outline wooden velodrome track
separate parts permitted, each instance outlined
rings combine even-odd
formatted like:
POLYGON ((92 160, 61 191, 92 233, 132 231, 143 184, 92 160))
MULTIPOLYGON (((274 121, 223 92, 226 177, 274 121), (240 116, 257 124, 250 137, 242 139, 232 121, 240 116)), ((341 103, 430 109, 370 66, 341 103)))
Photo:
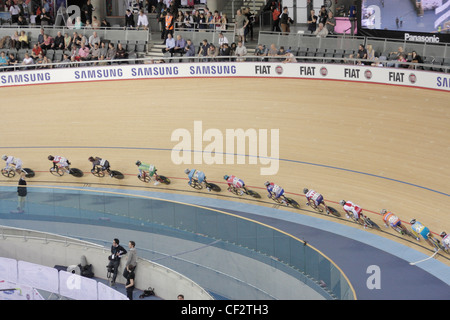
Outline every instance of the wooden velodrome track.
MULTIPOLYGON (((450 106, 447 92, 384 85, 320 80, 262 79, 182 79, 113 81, 0 88, 2 99, 1 153, 22 158, 24 165, 36 171, 36 175, 28 183, 74 185, 87 184, 117 188, 142 188, 143 183, 137 179, 136 160, 156 164, 159 173, 172 178, 171 186, 148 186, 154 190, 172 192, 193 192, 186 184, 185 168, 195 168, 205 171, 208 180, 222 183, 223 174, 235 174, 263 195, 260 205, 273 206, 273 202, 265 197, 264 182, 269 179, 280 185, 300 203, 303 209, 299 214, 319 216, 304 205, 303 187, 307 187, 322 193, 331 206, 340 208, 337 202, 342 199, 349 200, 361 205, 369 216, 381 226, 379 211, 383 208, 391 210, 407 223, 414 217, 425 224, 435 233, 450 232, 449 194, 450 150, 449 142, 450 106), (260 168, 268 165, 233 164, 213 165, 177 165, 172 162, 170 150, 178 143, 171 140, 172 131, 179 128, 188 129, 193 136, 194 121, 202 121, 204 131, 213 127, 225 133, 226 129, 280 129, 279 151, 280 160, 278 173, 274 176, 260 176, 260 168), (48 154, 66 156, 73 165, 86 173, 81 179, 66 175, 60 179, 47 172, 51 164, 47 159, 48 154), (89 173, 91 166, 87 159, 91 155, 109 159, 112 168, 125 174, 125 179, 96 178, 89 173)), ((382 227, 381 235, 428 253, 426 244, 419 245, 404 241, 389 230, 382 227)), ((198 192, 206 197, 226 198, 233 201, 254 202, 248 198, 233 197, 224 190, 218 194, 198 192)), ((344 218, 322 217, 359 228, 344 218)), ((0 177, 0 182, 16 185, 15 181, 0 177)), ((437 256, 439 260, 450 265, 448 258, 437 256)))

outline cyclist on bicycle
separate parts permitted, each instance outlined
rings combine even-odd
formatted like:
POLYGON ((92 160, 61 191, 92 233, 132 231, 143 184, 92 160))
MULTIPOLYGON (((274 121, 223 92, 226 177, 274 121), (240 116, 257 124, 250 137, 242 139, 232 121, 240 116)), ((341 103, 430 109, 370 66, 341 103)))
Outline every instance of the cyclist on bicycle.
POLYGON ((244 181, 233 175, 229 176, 230 175, 226 175, 222 178, 227 181, 228 187, 228 189, 227 190, 231 192, 233 186, 236 190, 238 190, 240 195, 243 195, 245 190, 245 192, 247 192, 244 181))
POLYGON ((314 201, 315 204, 318 208, 321 204, 325 207, 327 214, 329 214, 328 209, 325 203, 322 195, 313 190, 310 190, 304 187, 303 192, 305 194, 307 201, 306 205, 310 206, 309 205, 309 201, 314 201))
POLYGON ((285 197, 283 188, 277 185, 272 182, 267 181, 263 184, 265 185, 268 192, 268 198, 270 198, 274 197, 274 200, 278 200, 278 199, 284 204, 285 204, 287 207, 288 203, 285 197))
POLYGON ((341 199, 340 204, 343 208, 343 210, 346 212, 346 216, 348 220, 352 215, 354 219, 355 220, 362 225, 364 225, 364 228, 368 228, 364 221, 364 220, 360 218, 363 216, 362 212, 362 208, 359 206, 350 201, 342 200, 341 199))
POLYGON ((3 169, 8 171, 13 169, 10 167, 14 166, 17 173, 20 173, 22 169, 22 163, 21 159, 11 156, 3 155, 2 158, 2 160, 6 161, 6 167, 3 169))
MULTIPOLYGON (((138 178, 139 178, 143 175, 141 174, 145 174, 149 176, 149 182, 153 181, 152 180, 152 177, 155 175, 157 170, 155 166, 151 164, 143 163, 142 162, 138 160, 136 163, 136 166, 138 166, 139 173, 138 178)), ((155 181, 154 185, 158 185, 161 183, 158 181, 156 181, 156 176, 154 180, 155 181)))
POLYGON ((400 228, 401 229, 407 231, 406 227, 403 225, 402 224, 400 219, 395 215, 391 212, 386 210, 387 209, 383 209, 379 212, 383 215, 383 221, 386 227, 391 227, 394 229, 400 228))
POLYGON ((447 235, 445 231, 443 231, 440 235, 440 236, 442 239, 442 244, 447 252, 449 252, 450 250, 450 235, 447 235))
POLYGON ((188 174, 189 180, 188 184, 191 185, 192 181, 195 180, 201 185, 204 183, 207 190, 211 192, 211 188, 206 184, 206 178, 205 173, 201 171, 197 171, 196 169, 185 169, 185 174, 188 174))
POLYGON ((94 172, 96 166, 101 166, 101 170, 103 171, 107 171, 111 178, 113 175, 110 169, 110 165, 108 160, 97 157, 90 156, 88 159, 93 165, 93 169, 92 167, 91 172, 94 172))
POLYGON ((71 164, 67 158, 60 156, 55 156, 49 155, 48 158, 48 160, 52 161, 53 165, 52 171, 56 170, 58 167, 65 170, 67 174, 68 172, 69 174, 69 165, 71 164))
POLYGON ((428 227, 426 227, 415 219, 413 219, 410 221, 412 232, 416 237, 416 240, 419 241, 421 236, 430 246, 434 247, 434 245, 429 238, 430 238, 431 234, 431 233, 428 227))

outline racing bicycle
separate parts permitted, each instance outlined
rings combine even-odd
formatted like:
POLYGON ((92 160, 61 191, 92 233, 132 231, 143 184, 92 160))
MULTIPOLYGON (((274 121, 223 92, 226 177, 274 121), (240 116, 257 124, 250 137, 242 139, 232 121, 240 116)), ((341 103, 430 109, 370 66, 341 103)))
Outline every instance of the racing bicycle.
MULTIPOLYGON (((8 178, 13 178, 16 174, 16 169, 14 168, 8 168, 10 169, 2 168, 1 171, 2 175, 8 178)), ((25 177, 30 178, 34 177, 35 176, 35 172, 32 169, 28 168, 24 168, 20 170, 25 173, 25 177)))
POLYGON ((233 194, 241 196, 244 194, 246 194, 252 197, 257 198, 261 198, 261 195, 258 193, 252 190, 251 190, 244 186, 242 188, 238 189, 234 186, 232 184, 229 188, 229 189, 233 194))
MULTIPOLYGON (((221 190, 221 188, 217 185, 213 183, 210 183, 205 180, 204 180, 206 188, 209 190, 215 191, 216 192, 220 192, 221 190)), ((192 179, 191 182, 190 186, 195 189, 199 190, 203 189, 203 185, 200 183, 199 183, 197 179, 192 179)))
MULTIPOLYGON (((60 177, 64 175, 66 173, 66 169, 58 166, 56 167, 52 167, 49 169, 50 173, 56 176, 60 177)), ((83 176, 83 172, 80 169, 67 167, 68 173, 76 177, 81 177, 83 176)))
POLYGON ((91 170, 91 173, 95 176, 101 178, 105 176, 105 171, 109 173, 111 177, 119 179, 123 179, 124 177, 124 176, 121 172, 114 170, 103 170, 103 167, 100 165, 95 165, 94 169, 91 170))
MULTIPOLYGON (((315 210, 320 213, 323 213, 324 209, 319 205, 318 207, 313 199, 308 199, 306 205, 309 206, 315 210)), ((340 217, 340 213, 336 210, 329 207, 323 202, 323 204, 325 208, 327 214, 331 214, 337 217, 340 217)))
MULTIPOLYGON (((360 217, 361 221, 363 222, 365 227, 378 230, 381 230, 381 228, 367 216, 363 214, 361 214, 360 217)), ((357 220, 355 219, 354 215, 350 213, 349 215, 354 222, 358 224, 362 224, 357 220)))
MULTIPOLYGON (((155 181, 168 185, 171 183, 170 179, 164 176, 160 175, 157 174, 155 169, 154 177, 155 175, 155 181)), ((143 171, 142 174, 138 175, 138 178, 142 181, 148 183, 151 179, 150 175, 145 171, 143 171)))
POLYGON ((276 198, 274 194, 272 192, 271 199, 274 201, 279 205, 284 205, 289 206, 289 205, 297 209, 300 209, 300 206, 298 202, 291 198, 287 197, 283 195, 284 199, 287 202, 285 203, 283 202, 281 198, 276 198))

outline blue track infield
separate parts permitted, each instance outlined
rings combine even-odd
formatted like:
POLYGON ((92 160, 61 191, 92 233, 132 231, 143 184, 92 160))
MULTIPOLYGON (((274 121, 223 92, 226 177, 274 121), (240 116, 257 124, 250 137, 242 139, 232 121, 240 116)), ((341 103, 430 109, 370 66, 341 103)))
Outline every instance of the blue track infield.
MULTIPOLYGON (((450 299, 450 267, 434 258, 415 265, 408 264, 427 258, 431 253, 427 255, 399 243, 361 229, 351 227, 338 223, 289 211, 230 201, 205 198, 206 197, 131 190, 119 190, 123 193, 141 195, 207 207, 219 210, 267 225, 307 242, 332 260, 346 275, 354 289, 358 300, 446 300, 450 299), (380 267, 380 289, 368 289, 367 282, 373 272, 367 269, 370 265, 380 267)), ((93 188, 86 188, 101 191, 111 191, 111 189, 93 188)))

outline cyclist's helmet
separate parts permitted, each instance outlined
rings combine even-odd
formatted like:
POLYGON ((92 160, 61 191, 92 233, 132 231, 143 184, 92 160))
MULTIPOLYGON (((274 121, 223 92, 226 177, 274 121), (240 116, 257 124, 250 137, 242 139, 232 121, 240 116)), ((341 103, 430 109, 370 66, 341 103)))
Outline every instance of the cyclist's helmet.
POLYGON ((140 166, 141 165, 141 161, 138 160, 136 163, 137 166, 140 166))
POLYGON ((188 168, 184 170, 185 174, 189 174, 190 172, 190 168, 189 170, 188 168))
POLYGON ((271 184, 269 183, 271 182, 267 181, 263 184, 267 187, 269 185, 271 184))
POLYGON ((224 180, 228 180, 229 176, 228 175, 224 175, 223 179, 224 177, 224 180))
POLYGON ((440 233, 440 237, 444 238, 447 234, 446 233, 445 231, 444 231, 440 233))
POLYGON ((92 162, 95 160, 94 157, 91 156, 87 159, 92 162))
POLYGON ((341 200, 340 203, 341 206, 343 206, 347 203, 346 202, 345 200, 341 200))
POLYGON ((309 190, 306 188, 304 188, 303 191, 304 194, 308 193, 309 190))
POLYGON ((387 210, 385 209, 383 209, 379 212, 384 215, 385 214, 387 213, 387 210))
POLYGON ((415 222, 416 224, 416 219, 412 219, 410 222, 410 223, 412 226, 415 222))
POLYGON ((51 155, 49 155, 48 158, 48 160, 54 160, 54 157, 51 155))
POLYGON ((7 155, 3 155, 2 157, 3 158, 1 159, 6 161, 7 159, 7 155))

